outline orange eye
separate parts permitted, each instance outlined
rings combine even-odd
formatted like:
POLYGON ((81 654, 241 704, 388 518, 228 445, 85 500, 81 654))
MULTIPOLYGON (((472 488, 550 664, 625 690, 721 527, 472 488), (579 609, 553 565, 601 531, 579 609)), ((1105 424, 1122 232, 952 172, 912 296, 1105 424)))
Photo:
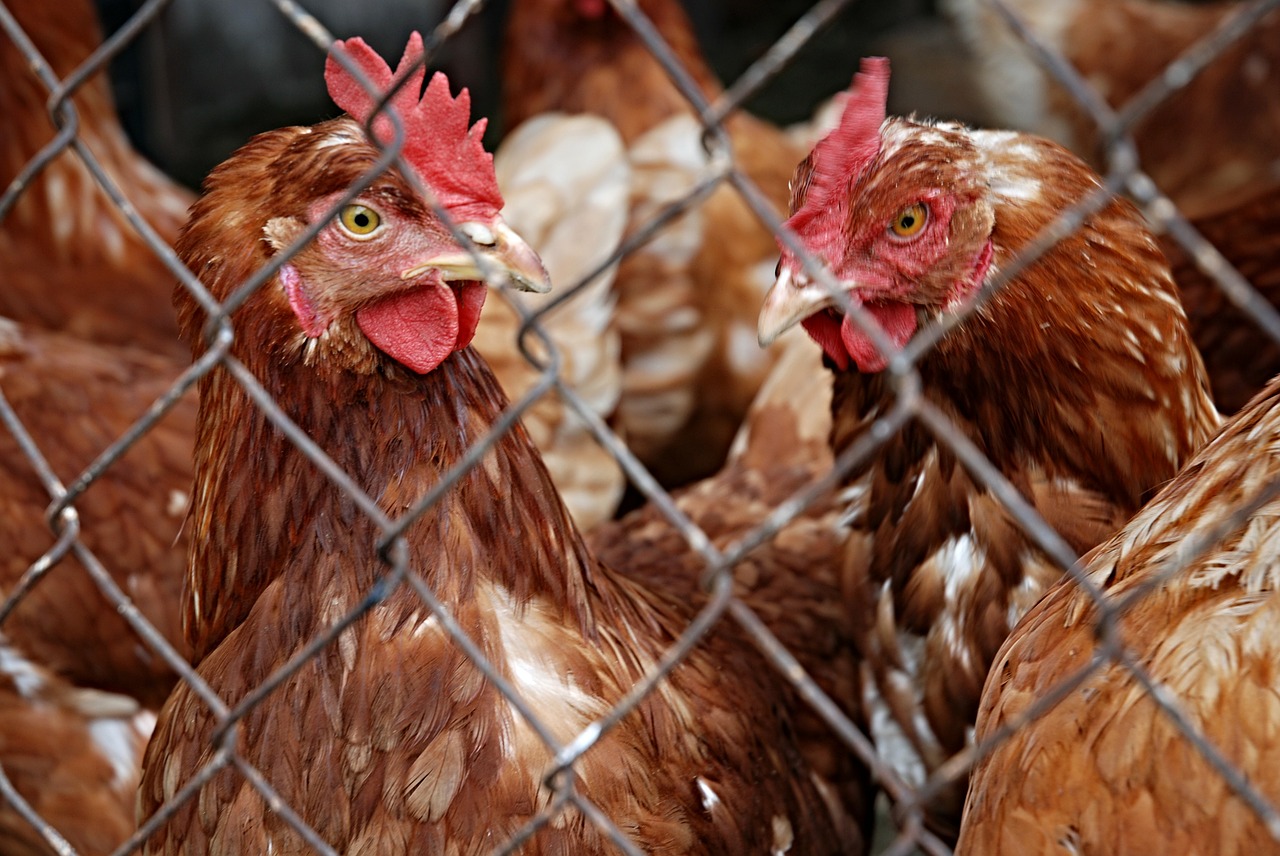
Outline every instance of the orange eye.
POLYGON ((369 207, 358 204, 349 204, 343 208, 339 215, 339 222, 343 229, 353 236, 359 239, 370 237, 381 226, 381 219, 379 214, 369 207))
POLYGON ((890 224, 890 231, 899 238, 909 238, 919 233, 926 223, 928 215, 928 208, 922 203, 916 203, 904 209, 895 216, 890 224))

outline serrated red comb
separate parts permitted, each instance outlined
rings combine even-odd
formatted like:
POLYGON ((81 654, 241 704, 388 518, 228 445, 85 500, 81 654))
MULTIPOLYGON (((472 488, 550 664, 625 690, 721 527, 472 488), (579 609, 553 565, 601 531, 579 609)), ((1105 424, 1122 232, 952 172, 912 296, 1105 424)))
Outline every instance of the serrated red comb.
MULTIPOLYGON (((384 110, 395 110, 403 127, 404 139, 402 155, 430 188, 439 203, 458 221, 487 221, 497 216, 503 205, 494 170, 492 155, 483 148, 482 138, 488 120, 481 118, 470 128, 470 97, 465 88, 453 99, 445 74, 436 72, 420 98, 425 69, 419 64, 389 99, 384 110)), ((325 77, 329 93, 336 104, 363 124, 395 80, 424 56, 421 34, 414 31, 394 74, 385 61, 359 37, 335 42, 326 63, 325 77), (333 57, 339 50, 349 58, 378 90, 373 95, 333 57)), ((391 119, 381 115, 374 119, 373 129, 379 141, 389 145, 396 137, 391 119)))
POLYGON ((802 206, 785 223, 809 247, 826 247, 840 236, 845 208, 839 200, 847 194, 850 185, 874 160, 881 148, 880 128, 885 118, 890 71, 887 57, 863 58, 849 91, 840 96, 845 102, 839 125, 816 144, 811 155, 814 171, 802 206))

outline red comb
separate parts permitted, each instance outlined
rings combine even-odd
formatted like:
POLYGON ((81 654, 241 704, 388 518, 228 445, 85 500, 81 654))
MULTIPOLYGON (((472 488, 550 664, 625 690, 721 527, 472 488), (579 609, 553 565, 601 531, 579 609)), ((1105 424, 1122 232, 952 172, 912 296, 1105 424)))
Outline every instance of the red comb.
POLYGON ((842 94, 844 109, 838 126, 816 144, 812 153, 813 171, 803 205, 785 222, 808 246, 825 246, 836 237, 843 226, 842 217, 844 206, 837 204, 841 196, 847 193, 850 183, 867 168, 877 155, 881 147, 880 128, 885 118, 889 75, 888 58, 874 57, 862 60, 849 92, 842 94))
MULTIPOLYGON (((490 219, 498 214, 503 203, 494 172, 492 155, 483 149, 482 140, 487 121, 483 117, 470 127, 470 98, 465 87, 456 99, 451 96, 448 81, 443 73, 435 72, 424 94, 419 98, 425 71, 420 63, 390 98, 385 109, 395 109, 404 130, 403 156, 435 194, 436 200, 458 220, 490 219)), ((414 31, 394 75, 386 62, 359 37, 335 42, 326 63, 325 76, 329 92, 335 103, 364 124, 390 85, 424 56, 421 35, 414 31), (366 76, 379 93, 371 95, 331 54, 342 51, 366 76)), ((391 120, 380 115, 372 125, 380 142, 390 144, 395 137, 391 120)))

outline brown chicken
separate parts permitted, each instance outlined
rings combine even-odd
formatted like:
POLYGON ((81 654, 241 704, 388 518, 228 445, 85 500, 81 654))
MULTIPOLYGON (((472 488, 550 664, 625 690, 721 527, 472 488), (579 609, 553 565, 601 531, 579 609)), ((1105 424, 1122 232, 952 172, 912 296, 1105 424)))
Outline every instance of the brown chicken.
MULTIPOLYGON (((371 596, 387 569, 378 547, 386 530, 303 456, 220 364, 201 380, 188 621, 202 676, 229 704, 237 704, 311 640, 363 605, 363 613, 240 719, 234 745, 305 822, 340 852, 490 852, 549 805, 552 794, 540 785, 555 752, 452 640, 443 621, 407 583, 371 596)), ((180 254, 221 299, 311 225, 337 215, 238 310, 232 353, 386 516, 400 517, 488 432, 506 402, 485 364, 467 347, 485 295, 475 255, 456 244, 404 176, 385 173, 350 202, 342 197, 379 157, 360 129, 376 101, 330 60, 330 92, 353 117, 263 134, 211 173, 178 244, 180 254)), ((693 591, 649 589, 614 573, 588 554, 523 429, 516 427, 404 530, 404 551, 412 577, 426 584, 559 744, 576 739, 647 672, 693 616, 693 591)), ((644 700, 575 764, 578 788, 647 852, 836 854, 844 849, 775 701, 782 682, 728 626, 717 629, 644 700)), ((545 285, 539 260, 497 215, 502 203, 478 127, 468 129, 468 103, 437 74, 419 103, 420 68, 390 102, 408 129, 405 157, 486 262, 530 289, 545 285)), ((296 853, 310 848, 235 767, 218 771, 149 838, 144 853, 296 853)), ((159 717, 140 785, 140 816, 149 817, 216 755, 214 714, 190 688, 181 684, 159 717)), ((524 853, 614 853, 603 833, 575 809, 565 808, 524 845, 524 853)), ((361 41, 339 45, 377 87, 387 88, 393 72, 361 41)), ((192 297, 178 293, 180 324, 196 355, 202 353, 202 313, 192 297)), ((421 40, 414 36, 400 70, 421 57, 421 40)))
MULTIPOLYGON (((1274 11, 1136 125, 1134 134, 1143 168, 1188 215, 1201 216, 1253 192, 1258 184, 1280 180, 1280 75, 1280 14, 1274 11)), ((1040 40, 1063 55, 1111 106, 1121 108, 1195 43, 1250 4, 1237 2, 1191 3, 1162 0, 1004 0, 1040 40)), ((1095 126, 1070 96, 1039 63, 988 0, 946 0, 947 7, 981 63, 978 79, 998 122, 1045 135, 1102 164, 1095 126)))
MULTIPOLYGON (((1227 856, 1276 852, 1275 832, 1213 766, 1128 668, 1100 651, 1098 604, 1074 583, 1064 581, 1027 614, 1001 649, 984 691, 977 726, 979 740, 1013 729, 975 768, 957 854, 1067 854, 1182 853, 1227 856), (1058 701, 1027 722, 1033 704, 1092 665, 1087 675, 1058 701)), ((1273 811, 1280 802, 1280 756, 1274 735, 1280 712, 1273 674, 1280 651, 1280 591, 1276 543, 1280 514, 1275 494, 1280 482, 1280 381, 1273 382, 1243 410, 1126 527, 1087 557, 1086 577, 1116 615, 1115 631, 1125 658, 1143 671, 1185 720, 1273 811)))
MULTIPOLYGON (((776 251, 772 235, 734 188, 722 186, 700 205, 671 224, 621 264, 615 287, 618 298, 614 326, 622 336, 623 386, 617 418, 629 446, 662 482, 677 485, 715 472, 772 360, 755 346, 752 333, 755 312, 771 280, 776 251)), ((634 176, 630 233, 643 228, 661 210, 685 195, 712 173, 701 139, 703 130, 689 104, 627 22, 605 0, 516 0, 511 5, 503 56, 503 106, 507 127, 548 110, 594 113, 611 121, 629 145, 634 176)), ((735 167, 752 180, 780 212, 786 204, 789 173, 804 153, 778 129, 739 110, 726 119, 735 167)), ((710 100, 720 93, 720 85, 701 55, 688 19, 677 0, 644 0, 637 5, 649 17, 710 100)))
MULTIPOLYGON (((113 852, 133 831, 139 761, 154 722, 154 714, 140 709, 136 701, 125 696, 74 687, 32 662, 0 637, 0 767, 19 795, 79 854, 101 856, 113 852)), ((0 849, 8 856, 51 856, 69 851, 55 848, 5 800, 0 801, 0 849)))
MULTIPOLYGON (((138 346, 183 357, 168 297, 175 279, 113 204, 74 151, 64 150, 32 180, 0 224, 0 314, 21 322, 67 331, 91 340, 138 346)), ((77 136, 161 239, 171 243, 185 217, 192 195, 169 180, 133 150, 119 123, 104 72, 89 78, 72 99, 78 119, 77 136)), ((0 136, 0 188, 7 188, 36 153, 55 136, 56 129, 45 108, 49 93, 12 40, 0 33, 0 115, 5 115, 5 133, 0 136)), ((59 78, 66 78, 101 42, 91 4, 85 0, 54 4, 37 0, 12 0, 5 4, 59 78)))
MULTIPOLYGON (((915 361, 922 399, 979 450, 1076 552, 1089 549, 1119 527, 1217 427, 1218 418, 1167 267, 1137 210, 1125 200, 1113 199, 984 302, 915 361)), ((913 419, 845 476, 850 527, 843 592, 873 688, 869 713, 878 748, 915 784, 966 744, 986 671, 1011 626, 1060 575, 1060 568, 1021 528, 996 494, 963 465, 945 436, 913 419)), ((1046 140, 1004 131, 972 131, 958 125, 885 117, 888 61, 867 59, 847 100, 840 124, 797 170, 789 227, 844 285, 843 298, 862 308, 898 348, 962 311, 1058 214, 1099 189, 1100 181, 1080 160, 1046 140)), ((823 349, 833 373, 833 449, 839 453, 877 429, 876 421, 894 407, 898 389, 885 357, 790 250, 784 248, 777 281, 760 315, 762 342, 800 321, 823 349)), ((953 836, 961 805, 962 784, 929 805, 936 829, 953 836)))
MULTIPOLYGON (((65 486, 71 484, 111 443, 124 433, 175 380, 179 370, 169 359, 137 349, 97 346, 73 336, 29 329, 0 318, 0 390, 65 486)), ((196 403, 188 395, 74 501, 80 524, 80 540, 99 559, 121 589, 168 640, 182 649, 178 606, 184 572, 185 543, 182 528, 190 485, 196 403)), ((146 645, 97 586, 75 555, 61 557, 6 618, 0 630, 33 658, 74 683, 130 695, 155 708, 168 696, 174 677, 168 666, 146 645)), ((44 519, 52 499, 10 432, 0 428, 0 587, 8 596, 29 569, 58 539, 44 519)))

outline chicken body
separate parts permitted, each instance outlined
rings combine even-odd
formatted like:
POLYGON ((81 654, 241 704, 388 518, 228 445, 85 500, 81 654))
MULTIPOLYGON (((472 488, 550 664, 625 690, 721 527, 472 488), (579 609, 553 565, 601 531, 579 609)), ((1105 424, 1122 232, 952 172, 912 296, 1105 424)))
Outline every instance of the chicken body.
MULTIPOLYGON (((830 472, 833 462, 828 442, 830 385, 821 372, 821 351, 807 337, 791 335, 748 412, 725 466, 716 474, 674 493, 675 504, 721 551, 731 551, 754 533, 780 505, 830 472)), ((847 528, 842 521, 843 503, 838 491, 830 490, 818 498, 768 540, 747 553, 733 568, 734 593, 753 611, 851 721, 865 730, 859 657, 841 600, 840 579, 847 528)), ((651 504, 589 532, 586 543, 597 557, 627 576, 659 585, 664 590, 683 590, 705 573, 705 561, 691 547, 685 535, 659 508, 651 504)), ((812 709, 797 704, 795 728, 803 756, 833 788, 831 796, 850 820, 842 835, 852 853, 866 853, 871 839, 873 795, 867 769, 812 709)))
MULTIPOLYGON (((611 572, 587 552, 522 427, 513 428, 403 533, 411 580, 371 598, 388 569, 379 556, 383 530, 347 493, 328 480, 271 424, 224 367, 202 379, 188 623, 201 674, 229 704, 238 704, 315 636, 364 604, 362 613, 273 692, 252 705, 237 730, 236 747, 304 821, 340 852, 490 852, 531 821, 552 797, 542 783, 555 752, 543 739, 565 744, 591 725, 651 667, 692 617, 692 590, 651 590, 611 572), (542 735, 450 639, 444 622, 413 590, 429 586, 545 730, 542 735)), ((386 173, 353 201, 240 310, 233 354, 387 517, 400 517, 488 432, 507 401, 469 343, 483 293, 477 270, 402 176, 386 173)), ((720 628, 575 765, 579 788, 645 851, 668 853, 843 853, 834 824, 774 702, 780 681, 729 628, 720 628)), ((260 136, 212 173, 178 246, 220 299, 329 209, 379 156, 351 118, 308 128, 285 129, 260 136)), ((409 162, 492 263, 533 287, 545 278, 535 257, 496 215, 501 203, 474 128, 458 143, 433 119, 439 140, 418 136, 409 162)), ((308 852, 303 840, 236 769, 221 770, 147 842, 147 853, 308 852)), ((216 753, 214 715, 185 684, 163 710, 144 768, 139 811, 149 817, 216 753)), ((581 813, 568 808, 522 845, 525 853, 607 853, 615 847, 581 813)), ((181 324, 197 354, 203 351, 196 301, 179 295, 181 324)), ((393 75, 362 45, 346 44, 375 84, 386 86, 393 75)), ((331 90, 342 107, 370 109, 331 63, 331 90)), ((423 111, 457 113, 428 88, 423 111)), ((393 102, 416 101, 421 72, 393 102)), ((404 62, 422 53, 415 39, 404 62)))
MULTIPOLYGON (((1166 264, 1134 207, 1114 199, 1006 284, 916 361, 921 396, 986 457, 1075 551, 1085 551, 1118 528, 1154 488, 1167 481, 1219 424, 1166 264)), ((948 443, 918 421, 909 421, 847 476, 849 538, 844 583, 845 600, 869 674, 871 727, 878 744, 910 782, 918 782, 967 743, 986 670, 1010 628, 1062 572, 1020 527, 1000 500, 960 462, 948 443)), ((884 117, 887 62, 866 61, 837 128, 797 171, 791 226, 899 347, 961 309, 1061 212, 1098 189, 1099 181, 1079 160, 1046 139, 884 117)), ((832 443, 837 455, 868 434, 898 398, 884 356, 785 248, 780 276, 761 314, 762 341, 800 320, 822 347, 833 373, 832 443)), ((963 783, 929 806, 936 829, 954 836, 963 788, 963 783)))
MULTIPOLYGON (((671 223, 620 264, 615 287, 617 302, 613 324, 622 341, 622 389, 617 422, 630 447, 664 484, 682 484, 717 471, 750 402, 772 363, 752 342, 753 315, 770 281, 776 252, 772 235, 734 188, 722 185, 705 201, 671 223)), ((612 122, 628 145, 633 172, 632 211, 627 232, 634 233, 708 177, 712 167, 702 141, 703 130, 690 105, 643 42, 607 3, 519 0, 512 4, 504 45, 503 106, 508 128, 547 110, 596 114, 612 122)), ((804 153, 777 128, 739 111, 725 120, 735 167, 751 179, 779 211, 786 205, 789 172, 804 153)), ((640 5, 709 100, 720 93, 720 84, 704 60, 684 10, 674 0, 646 0, 640 5)))
MULTIPOLYGON (((980 741, 1009 726, 1015 730, 974 768, 957 854, 1114 854, 1144 852, 1243 854, 1274 852, 1277 844, 1265 821, 1222 776, 1128 669, 1101 651, 1097 604, 1073 582, 1064 581, 1023 618, 1001 650, 983 693, 976 731, 980 741), (1082 682, 1029 722, 1022 722, 1032 705, 1092 665, 1082 682)), ((1280 383, 1273 382, 1230 422, 1128 525, 1087 557, 1086 576, 1111 608, 1132 600, 1116 617, 1115 633, 1125 659, 1144 671, 1193 731, 1205 739, 1257 794, 1274 806, 1280 797, 1275 731, 1280 709, 1271 674, 1280 652, 1280 590, 1276 575, 1280 505, 1274 498, 1244 516, 1240 511, 1275 489, 1280 466, 1280 383)))

